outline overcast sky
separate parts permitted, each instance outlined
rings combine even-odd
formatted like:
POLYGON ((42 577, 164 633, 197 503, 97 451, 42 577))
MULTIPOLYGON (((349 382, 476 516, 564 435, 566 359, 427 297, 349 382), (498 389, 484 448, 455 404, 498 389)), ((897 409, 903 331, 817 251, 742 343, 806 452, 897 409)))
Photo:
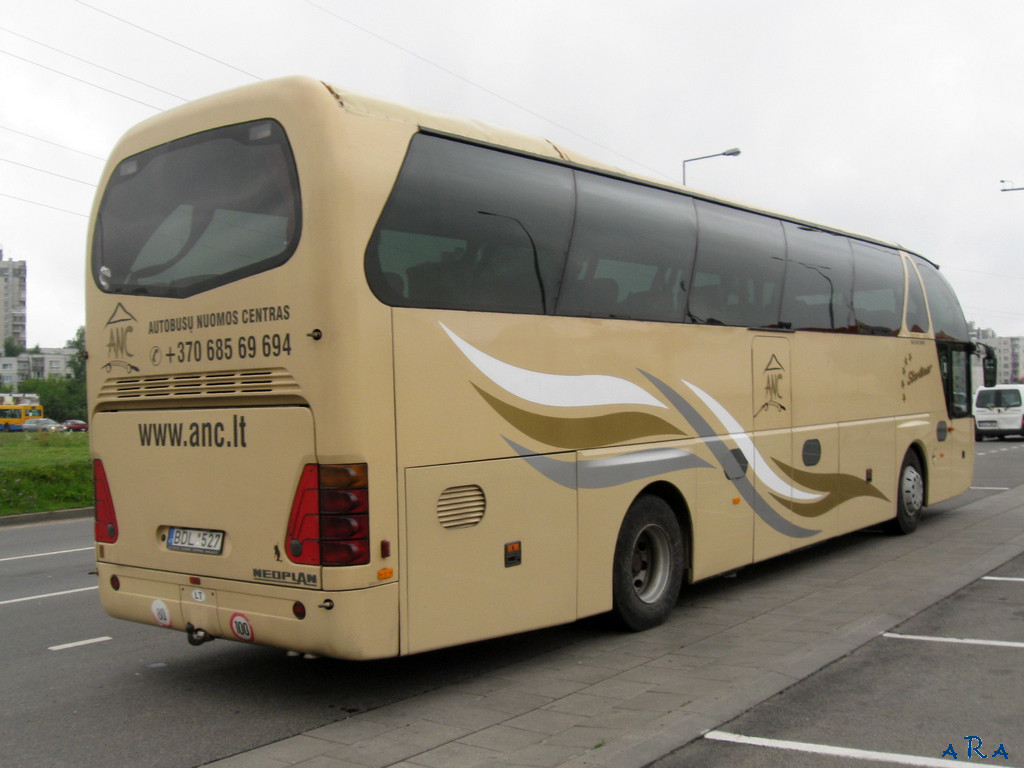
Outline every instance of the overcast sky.
POLYGON ((923 0, 493 0, 31 0, 0 0, 0 243, 5 257, 28 262, 28 345, 60 346, 84 323, 85 242, 91 205, 105 156, 128 127, 163 110, 216 91, 288 74, 308 74, 346 89, 536 134, 631 172, 679 182, 682 160, 740 147, 742 154, 687 164, 687 182, 700 191, 902 244, 938 263, 960 296, 967 318, 1002 335, 1024 335, 1024 192, 1001 192, 1003 186, 1024 186, 1023 1, 923 0))

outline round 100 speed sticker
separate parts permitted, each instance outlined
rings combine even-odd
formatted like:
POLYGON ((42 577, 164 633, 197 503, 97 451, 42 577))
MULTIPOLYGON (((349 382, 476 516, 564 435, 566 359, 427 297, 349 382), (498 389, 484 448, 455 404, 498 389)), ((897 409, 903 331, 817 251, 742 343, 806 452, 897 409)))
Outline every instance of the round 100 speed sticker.
POLYGON ((234 613, 230 619, 230 628, 234 636, 238 639, 245 642, 254 642, 254 632, 250 621, 243 613, 234 613))

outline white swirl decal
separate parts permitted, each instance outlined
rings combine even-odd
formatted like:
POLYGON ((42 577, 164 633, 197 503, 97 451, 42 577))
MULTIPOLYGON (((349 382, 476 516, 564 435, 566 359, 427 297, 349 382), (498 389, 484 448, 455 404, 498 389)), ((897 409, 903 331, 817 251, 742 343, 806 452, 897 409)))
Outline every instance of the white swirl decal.
POLYGON ((637 405, 664 408, 668 408, 642 388, 624 379, 605 375, 565 375, 544 373, 516 367, 490 356, 466 342, 441 323, 441 327, 472 364, 490 380, 508 392, 524 400, 540 405, 560 407, 577 407, 619 405, 637 405))

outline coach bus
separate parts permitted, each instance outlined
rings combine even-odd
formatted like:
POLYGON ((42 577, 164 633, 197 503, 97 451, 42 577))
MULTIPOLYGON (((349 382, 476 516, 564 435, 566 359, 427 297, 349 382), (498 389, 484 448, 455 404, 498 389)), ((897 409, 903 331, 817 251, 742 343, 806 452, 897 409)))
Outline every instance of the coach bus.
POLYGON ((970 408, 972 343, 957 298, 934 263, 894 245, 622 173, 540 139, 401 107, 298 77, 260 83, 175 108, 127 132, 104 170, 92 215, 87 281, 88 380, 96 495, 95 539, 102 604, 114 616, 182 631, 195 646, 217 637, 330 657, 367 659, 416 653, 611 613, 635 631, 664 622, 685 585, 870 525, 912 532, 925 506, 963 492, 971 481, 974 451, 970 408))
POLYGON ((0 431, 22 431, 25 423, 28 419, 43 417, 43 407, 37 403, 21 403, 17 404, 0 402, 0 431))

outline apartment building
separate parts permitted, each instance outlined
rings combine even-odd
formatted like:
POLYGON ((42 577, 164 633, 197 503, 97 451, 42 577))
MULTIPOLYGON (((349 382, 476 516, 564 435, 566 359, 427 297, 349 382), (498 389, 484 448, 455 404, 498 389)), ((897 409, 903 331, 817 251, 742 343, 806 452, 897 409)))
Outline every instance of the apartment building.
POLYGON ((4 258, 2 249, 0 249, 0 342, 8 338, 13 338, 15 343, 23 347, 27 347, 26 317, 27 269, 25 261, 8 260, 4 258))

